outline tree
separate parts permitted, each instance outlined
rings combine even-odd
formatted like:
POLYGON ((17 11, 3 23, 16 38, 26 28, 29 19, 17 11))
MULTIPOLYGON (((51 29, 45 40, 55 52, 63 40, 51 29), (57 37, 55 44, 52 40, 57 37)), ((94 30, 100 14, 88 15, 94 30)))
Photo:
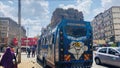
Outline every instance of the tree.
POLYGON ((114 43, 110 45, 112 46, 110 47, 117 47, 116 43, 114 43))

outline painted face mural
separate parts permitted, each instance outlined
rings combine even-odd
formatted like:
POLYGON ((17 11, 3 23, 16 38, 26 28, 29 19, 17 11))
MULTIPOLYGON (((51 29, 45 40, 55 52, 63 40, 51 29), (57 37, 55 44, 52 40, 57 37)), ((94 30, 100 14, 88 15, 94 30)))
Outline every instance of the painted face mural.
POLYGON ((70 49, 68 51, 73 54, 76 60, 78 60, 84 52, 85 51, 89 50, 88 49, 88 47, 83 44, 85 43, 79 42, 71 42, 70 47, 70 49))

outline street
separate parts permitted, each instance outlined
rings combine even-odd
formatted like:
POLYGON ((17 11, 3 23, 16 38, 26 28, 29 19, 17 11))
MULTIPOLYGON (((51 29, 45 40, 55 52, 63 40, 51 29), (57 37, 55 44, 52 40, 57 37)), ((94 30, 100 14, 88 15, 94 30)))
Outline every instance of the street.
MULTIPOLYGON (((26 53, 22 53, 21 56, 21 62, 22 63, 18 64, 18 68, 42 68, 42 66, 37 63, 36 60, 36 56, 34 59, 33 57, 27 58, 27 57, 26 53)), ((96 65, 94 61, 92 67, 93 68, 117 68, 112 66, 106 65, 96 65)), ((4 54, 2 53, 0 53, 0 55, 2 55, 4 54)), ((2 68, 1 65, 0 68, 2 68)), ((1 57, 2 57, 3 56, 1 56, 1 57)))

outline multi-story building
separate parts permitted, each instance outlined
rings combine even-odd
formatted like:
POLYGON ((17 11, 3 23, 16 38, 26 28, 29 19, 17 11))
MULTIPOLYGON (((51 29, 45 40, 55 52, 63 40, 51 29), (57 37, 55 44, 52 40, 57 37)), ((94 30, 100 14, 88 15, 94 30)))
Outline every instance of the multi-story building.
POLYGON ((93 38, 96 39, 104 39, 104 35, 103 32, 104 32, 103 28, 104 30, 103 25, 103 16, 101 12, 100 14, 98 14, 92 22, 92 26, 94 27, 93 30, 94 31, 93 36, 94 34, 93 38))
POLYGON ((67 19, 76 20, 84 20, 84 17, 82 12, 72 8, 67 9, 57 8, 53 13, 51 20, 51 23, 47 26, 50 27, 48 26, 55 27, 63 18, 67 19))
MULTIPOLYGON (((14 38, 18 38, 19 34, 18 35, 19 31, 18 33, 19 29, 19 25, 14 21, 10 18, 6 17, 0 17, 0 46, 4 46, 8 44, 11 44, 13 39, 14 38)), ((21 28, 21 32, 20 30, 21 34, 21 37, 26 37, 26 31, 22 26, 21 28)))
POLYGON ((120 42, 120 6, 114 6, 110 8, 102 13, 101 13, 96 16, 95 17, 93 21, 92 20, 93 32, 93 36, 94 40, 98 40, 103 39, 107 42, 111 42, 109 41, 114 42, 120 42))

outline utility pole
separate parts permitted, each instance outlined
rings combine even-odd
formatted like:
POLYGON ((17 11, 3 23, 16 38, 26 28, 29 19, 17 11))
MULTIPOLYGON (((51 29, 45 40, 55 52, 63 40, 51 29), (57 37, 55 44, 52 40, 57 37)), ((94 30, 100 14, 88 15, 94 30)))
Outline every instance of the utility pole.
POLYGON ((19 30, 17 31, 19 31, 18 44, 18 63, 21 63, 21 0, 18 0, 18 18, 19 30))

